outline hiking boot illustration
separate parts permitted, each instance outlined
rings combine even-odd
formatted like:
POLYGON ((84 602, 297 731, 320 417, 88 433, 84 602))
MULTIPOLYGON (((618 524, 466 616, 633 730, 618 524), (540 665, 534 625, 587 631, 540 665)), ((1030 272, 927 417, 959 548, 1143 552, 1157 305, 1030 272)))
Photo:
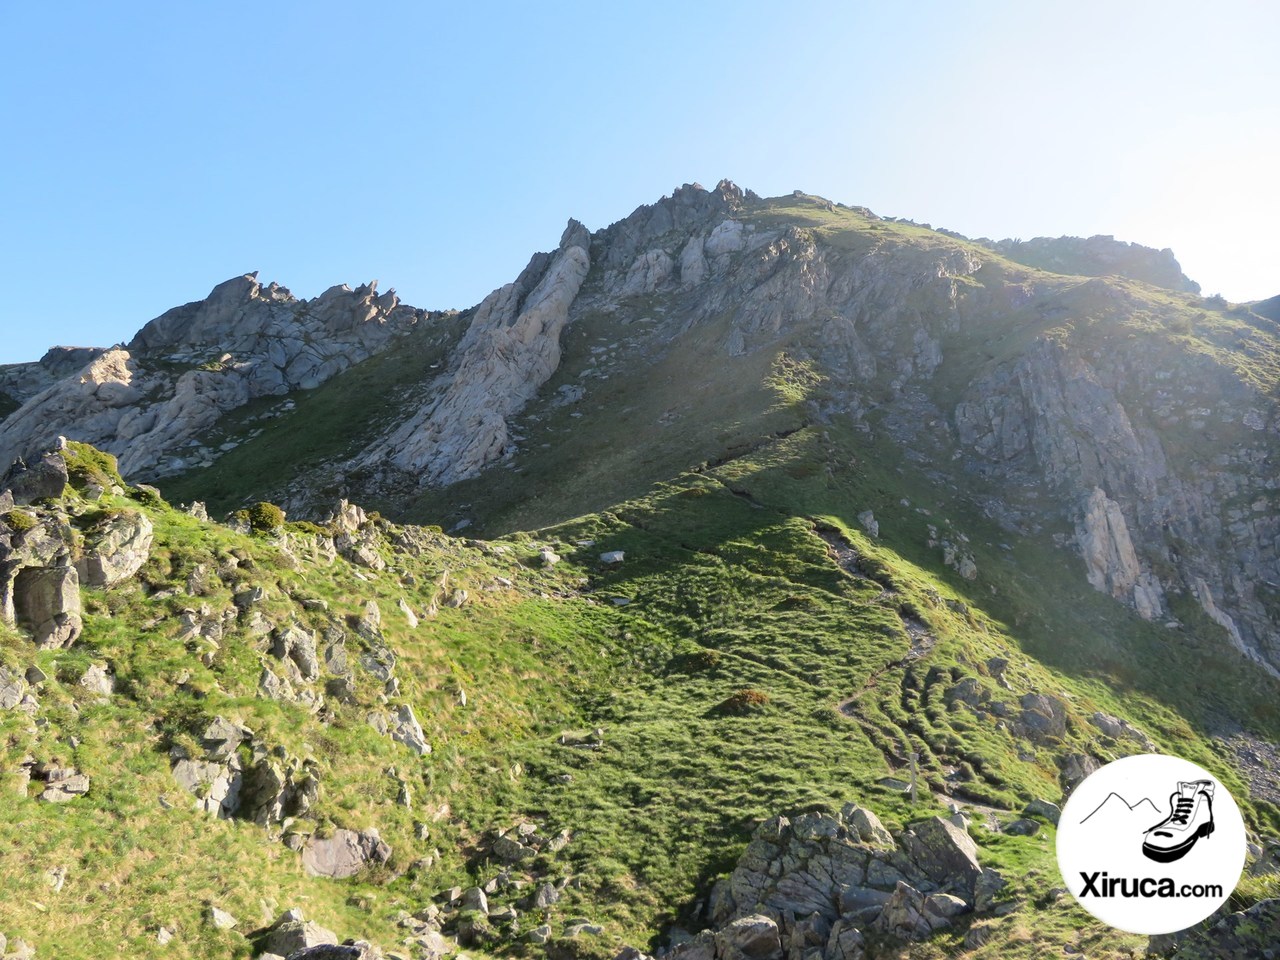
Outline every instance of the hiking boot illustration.
POLYGON ((1214 830, 1212 803, 1214 784, 1210 781, 1203 780, 1191 782, 1179 782, 1178 789, 1170 797, 1171 813, 1167 818, 1146 831, 1142 849, 1147 858, 1164 863, 1176 861, 1187 854, 1199 838, 1211 835, 1214 830))

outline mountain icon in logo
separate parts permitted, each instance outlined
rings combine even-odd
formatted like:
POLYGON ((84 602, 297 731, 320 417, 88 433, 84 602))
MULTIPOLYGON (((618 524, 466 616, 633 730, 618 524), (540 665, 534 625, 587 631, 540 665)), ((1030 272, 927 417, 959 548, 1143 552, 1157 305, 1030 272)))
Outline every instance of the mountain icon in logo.
MULTIPOLYGON (((1153 801, 1145 797, 1131 804, 1118 793, 1112 792, 1095 809, 1080 821, 1082 824, 1092 820, 1096 824, 1134 821, 1149 824, 1162 815, 1153 801)), ((1147 828, 1143 826, 1137 832, 1144 832, 1147 828)))
POLYGON ((1164 815, 1152 800, 1145 797, 1131 803, 1119 793, 1113 791, 1079 823, 1111 832, 1117 831, 1143 835, 1142 852, 1148 859, 1163 863, 1179 860, 1189 852, 1199 839, 1208 837, 1214 832, 1213 803, 1214 784, 1209 781, 1179 781, 1176 789, 1169 798, 1168 813, 1164 815))

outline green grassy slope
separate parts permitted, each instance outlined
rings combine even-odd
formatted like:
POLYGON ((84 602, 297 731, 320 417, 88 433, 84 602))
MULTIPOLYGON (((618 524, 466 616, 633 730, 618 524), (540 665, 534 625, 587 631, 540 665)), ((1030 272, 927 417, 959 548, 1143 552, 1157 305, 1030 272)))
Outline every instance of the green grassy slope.
MULTIPOLYGON (((1217 676, 1247 693, 1223 708, 1275 739, 1274 688, 1223 659, 1212 638, 1188 636, 1177 648, 1119 606, 1069 589, 1047 607, 1035 566, 1063 560, 986 546, 981 522, 905 483, 885 450, 828 472, 821 432, 811 427, 700 474, 686 474, 626 502, 543 532, 472 545, 426 531, 411 551, 394 546, 402 530, 379 521, 387 572, 290 558, 273 538, 241 535, 152 504, 159 542, 136 583, 87 593, 87 633, 72 650, 36 654, 21 634, 5 632, 0 654, 11 667, 38 663, 50 679, 40 691, 42 727, 15 712, 0 713, 0 770, 28 755, 71 763, 94 778, 89 795, 57 807, 26 798, 0 805, 0 873, 9 893, 0 903, 0 929, 68 957, 249 956, 244 934, 291 905, 341 933, 396 944, 398 916, 423 908, 440 888, 488 881, 499 871, 486 849, 493 830, 529 819, 548 837, 569 830, 569 846, 523 867, 530 880, 569 881, 560 904, 521 918, 520 930, 581 916, 603 924, 606 933, 573 949, 605 957, 624 941, 644 944, 668 923, 696 923, 692 908, 712 877, 730 868, 756 821, 782 810, 865 802, 895 826, 940 808, 940 794, 990 807, 1009 820, 1034 796, 1058 797, 1057 759, 1085 747, 1116 752, 1084 720, 1096 708, 1135 721, 1165 749, 1198 761, 1231 785, 1255 827, 1275 830, 1278 811, 1250 799, 1238 775, 1208 746, 1198 689, 1142 680, 1154 657, 1185 657, 1191 673, 1214 651, 1217 676), (270 617, 321 626, 327 617, 299 602, 325 600, 334 619, 358 615, 367 599, 378 599, 387 641, 399 655, 400 699, 413 704, 435 752, 419 759, 373 731, 362 718, 384 698, 374 679, 357 671, 357 699, 323 720, 302 707, 255 697, 263 644, 234 628, 207 663, 173 635, 183 608, 222 609, 248 583, 266 587, 270 617), (254 824, 216 821, 194 811, 169 774, 167 754, 216 714, 235 718, 290 755, 315 762, 322 786, 313 829, 377 827, 396 852, 389 866, 346 882, 306 877, 295 854, 254 824), (990 699, 1014 704, 1025 690, 1048 692, 1068 703, 1071 720, 1062 739, 1032 744, 945 698, 946 689, 971 676, 990 699), (973 583, 951 575, 921 538, 926 521, 965 528, 981 573, 973 583), (432 601, 444 571, 473 598, 411 629, 396 607, 402 598, 419 611, 432 601), (919 753, 928 794, 914 807, 890 785, 908 745, 919 753), (97 703, 74 683, 90 662, 108 662, 117 677, 117 694, 97 703), (181 589, 195 570, 225 568, 233 555, 240 563, 198 598, 181 589), (242 918, 237 932, 212 931, 200 917, 209 902, 242 918), (868 505, 881 517, 881 540, 872 541, 850 523, 868 505), (992 655, 1008 658, 1012 691, 998 687, 984 664, 992 655), (725 707, 744 688, 768 699, 740 714, 725 707), (412 787, 413 809, 398 805, 392 767, 412 787), (180 940, 160 948, 153 933, 159 923, 178 927, 180 940), (565 558, 548 570, 535 557, 548 542, 565 558), (55 866, 68 872, 59 894, 45 880, 55 866), (601 564, 603 550, 625 550, 622 565, 601 564), (604 732, 595 749, 563 744, 590 739, 593 728, 604 732), (909 627, 929 635, 915 652, 909 627), (840 565, 830 544, 852 551, 840 565)), ((1019 906, 985 955, 1040 956, 1083 942, 1092 953, 1135 946, 1053 897, 1052 829, 1033 837, 1000 836, 974 826, 984 862, 1007 868, 1019 906)), ((533 949, 509 928, 480 951, 521 955, 533 949)), ((141 508, 124 497, 93 505, 71 498, 74 511, 141 508)), ((963 929, 943 935, 928 949, 957 950, 963 929)), ((282 544, 301 557, 309 533, 282 544)))

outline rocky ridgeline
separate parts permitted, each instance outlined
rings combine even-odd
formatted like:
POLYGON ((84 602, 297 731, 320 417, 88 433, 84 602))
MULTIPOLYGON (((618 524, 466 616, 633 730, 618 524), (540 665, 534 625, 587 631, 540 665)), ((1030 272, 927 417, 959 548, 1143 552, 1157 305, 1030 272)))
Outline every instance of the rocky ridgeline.
POLYGON ((1011 260, 1057 274, 1076 274, 1084 276, 1121 276, 1176 291, 1200 293, 1200 286, 1185 276, 1171 249, 1157 250, 1134 243, 1118 242, 1113 236, 1097 235, 1089 238, 1067 237, 1038 237, 1027 241, 1008 239, 995 242, 980 241, 1011 260))
POLYGON ((314 388, 359 361, 383 350, 397 337, 429 317, 425 312, 401 305, 393 290, 379 296, 376 281, 353 290, 342 284, 311 300, 300 301, 278 284, 261 285, 254 273, 220 283, 206 299, 175 308, 146 324, 127 346, 102 351, 54 350, 38 363, 10 366, 0 373, 0 389, 23 405, 0 423, 0 463, 49 447, 57 435, 68 435, 118 455, 124 473, 138 480, 161 477, 190 468, 217 455, 201 447, 198 439, 226 414, 257 398, 284 395, 294 390, 314 388))

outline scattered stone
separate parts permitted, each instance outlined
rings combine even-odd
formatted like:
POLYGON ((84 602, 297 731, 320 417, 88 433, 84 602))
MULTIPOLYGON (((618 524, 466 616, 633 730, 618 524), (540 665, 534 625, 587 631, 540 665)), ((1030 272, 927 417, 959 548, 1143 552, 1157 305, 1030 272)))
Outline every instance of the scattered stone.
POLYGON ((879 538, 879 525, 872 510, 869 509, 862 512, 857 515, 857 520, 859 524, 872 538, 879 538))
POLYGON ((92 664, 86 670, 78 682, 78 686, 92 693, 102 697, 110 697, 114 692, 114 679, 102 665, 92 664))
POLYGON ((392 852, 390 847, 380 838, 376 829, 370 828, 358 833, 348 829, 337 829, 331 837, 320 839, 314 838, 303 848, 302 861, 305 869, 311 874, 337 879, 343 879, 355 875, 371 865, 385 863, 390 859, 392 852))
POLYGON ((613 551, 608 551, 600 554, 600 561, 607 565, 616 565, 624 562, 625 556, 624 551, 618 550, 613 551))
POLYGON ((425 735, 415 715, 411 705, 403 704, 396 709, 394 724, 390 729, 392 739, 406 746, 417 755, 424 755, 431 753, 431 748, 425 739, 425 735))
POLYGON ((539 557, 540 561, 544 567, 550 567, 560 562, 561 557, 557 554, 549 547, 542 547, 539 552, 539 557))
POLYGON ((1056 826, 1059 822, 1061 814, 1061 808, 1056 804, 1044 799, 1036 798, 1026 805, 1023 811, 1024 817, 1039 817, 1056 826))
POLYGON ((549 925, 543 924, 531 930, 528 935, 529 941, 536 944, 545 944, 551 937, 552 933, 552 929, 549 925))
POLYGON ((209 923, 216 928, 222 930, 229 930, 235 928, 239 922, 233 915, 215 906, 210 906, 208 911, 207 918, 209 923))
POLYGON ((314 922, 305 920, 300 910, 293 909, 284 913, 268 930, 261 943, 263 951, 289 957, 298 951, 321 945, 335 945, 340 942, 336 934, 314 922))

